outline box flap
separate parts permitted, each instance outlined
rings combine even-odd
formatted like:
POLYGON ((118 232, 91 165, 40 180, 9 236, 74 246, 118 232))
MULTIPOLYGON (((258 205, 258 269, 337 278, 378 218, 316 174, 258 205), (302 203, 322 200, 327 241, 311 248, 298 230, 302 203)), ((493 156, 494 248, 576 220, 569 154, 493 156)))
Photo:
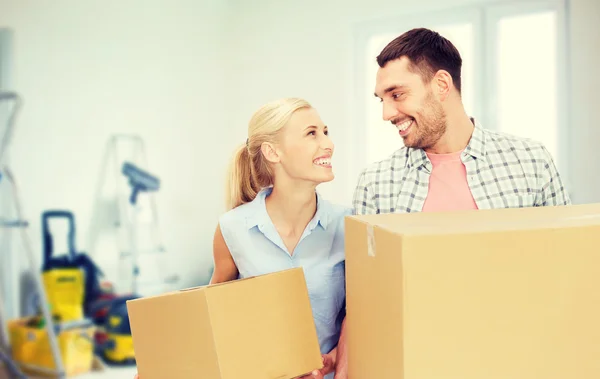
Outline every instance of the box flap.
POLYGON ((232 282, 227 285, 210 287, 206 293, 210 311, 213 331, 223 379, 290 379, 307 373, 323 366, 307 289, 302 267, 232 282), (242 317, 243 321, 232 322, 232 315, 242 317), (266 335, 263 330, 271 330, 266 335), (251 324, 255 328, 247 328, 251 324))
POLYGON ((345 225, 347 305, 347 332, 349 375, 353 378, 391 378, 402 379, 406 377, 398 367, 402 367, 404 359, 403 333, 404 309, 404 300, 402 294, 405 284, 402 257, 401 236, 380 228, 374 228, 356 219, 347 219, 345 225))
POLYGON ((405 214, 387 214, 379 215, 347 216, 367 224, 374 228, 384 228, 395 233, 406 235, 411 234, 455 234, 500 231, 558 228, 600 225, 600 204, 585 204, 587 205, 525 208, 515 208, 488 210, 443 212, 431 213, 424 212, 405 214))
POLYGON ((210 321, 210 316, 205 297, 205 291, 193 289, 189 291, 184 291, 132 300, 127 302, 127 306, 130 322, 138 371, 141 377, 145 379, 186 378, 196 377, 198 373, 206 373, 209 378, 221 378, 210 321))

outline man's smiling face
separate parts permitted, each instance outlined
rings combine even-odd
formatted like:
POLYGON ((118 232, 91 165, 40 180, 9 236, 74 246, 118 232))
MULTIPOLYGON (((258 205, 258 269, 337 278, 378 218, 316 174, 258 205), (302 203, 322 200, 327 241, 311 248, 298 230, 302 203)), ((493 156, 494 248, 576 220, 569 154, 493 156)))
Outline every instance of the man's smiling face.
POLYGON ((446 132, 446 117, 441 103, 433 91, 434 81, 430 79, 424 79, 423 74, 412 64, 406 56, 390 61, 378 70, 376 80, 375 96, 381 99, 383 110, 383 119, 390 122, 397 128, 407 147, 426 149, 433 147, 446 132))

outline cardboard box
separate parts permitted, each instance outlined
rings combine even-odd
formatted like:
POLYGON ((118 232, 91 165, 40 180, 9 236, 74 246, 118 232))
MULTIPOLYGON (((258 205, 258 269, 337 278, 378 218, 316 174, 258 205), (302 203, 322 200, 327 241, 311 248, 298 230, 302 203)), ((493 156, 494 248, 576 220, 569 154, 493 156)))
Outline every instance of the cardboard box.
POLYGON ((461 379, 600 378, 600 204, 579 206, 470 211, 460 212, 353 216, 346 219, 346 251, 347 309, 349 377, 361 379, 461 379))
POLYGON ((214 379, 291 379, 322 367, 322 360, 303 270, 298 268, 211 286, 198 287, 157 296, 133 300, 127 303, 138 370, 142 379, 186 379, 191 378, 214 379))

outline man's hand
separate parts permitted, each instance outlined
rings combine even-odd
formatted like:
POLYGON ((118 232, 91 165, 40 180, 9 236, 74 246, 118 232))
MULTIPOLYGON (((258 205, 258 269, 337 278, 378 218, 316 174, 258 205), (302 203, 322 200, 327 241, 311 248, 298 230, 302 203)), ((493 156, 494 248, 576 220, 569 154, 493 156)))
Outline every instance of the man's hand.
POLYGON ((328 373, 334 372, 336 364, 337 348, 334 348, 330 353, 322 355, 323 363, 323 368, 319 370, 315 370, 311 373, 301 377, 298 379, 323 379, 325 375, 330 374, 328 373))

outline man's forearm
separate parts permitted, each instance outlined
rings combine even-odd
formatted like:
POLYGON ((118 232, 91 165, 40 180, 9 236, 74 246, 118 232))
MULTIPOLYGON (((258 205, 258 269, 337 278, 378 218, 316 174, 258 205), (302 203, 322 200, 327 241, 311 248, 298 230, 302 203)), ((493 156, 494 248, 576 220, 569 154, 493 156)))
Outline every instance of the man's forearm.
POLYGON ((348 365, 347 354, 346 331, 346 318, 343 319, 341 330, 340 337, 337 348, 336 365, 335 374, 334 379, 348 379, 348 365))

